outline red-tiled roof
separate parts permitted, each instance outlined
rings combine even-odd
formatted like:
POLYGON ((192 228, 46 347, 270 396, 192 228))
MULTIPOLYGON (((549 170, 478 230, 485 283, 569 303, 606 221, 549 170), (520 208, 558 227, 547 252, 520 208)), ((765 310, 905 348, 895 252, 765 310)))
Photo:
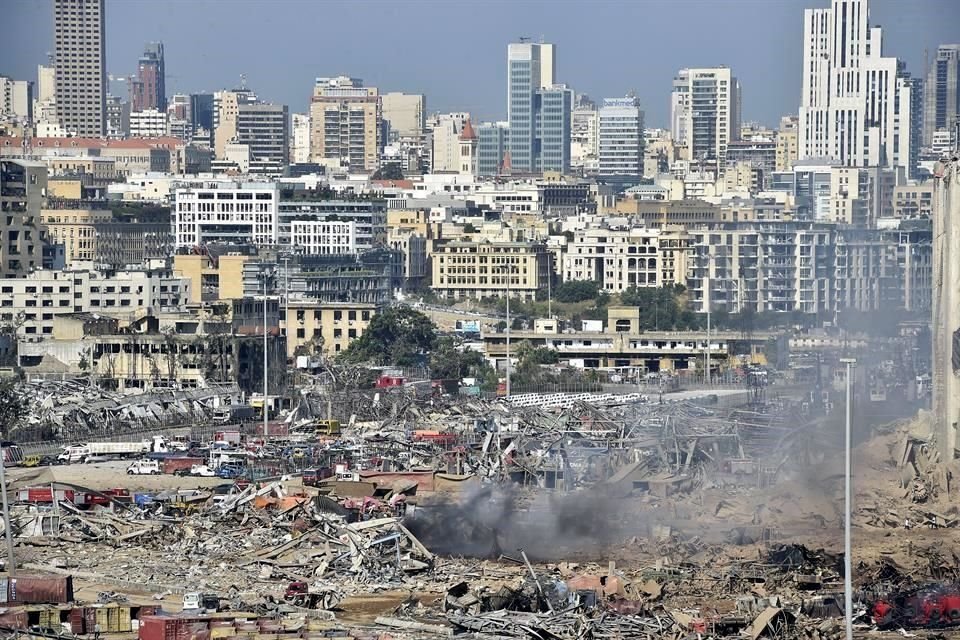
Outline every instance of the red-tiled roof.
POLYGON ((464 124, 463 128, 460 135, 460 140, 466 141, 471 140, 475 140, 477 136, 472 126, 470 119, 467 119, 464 124))

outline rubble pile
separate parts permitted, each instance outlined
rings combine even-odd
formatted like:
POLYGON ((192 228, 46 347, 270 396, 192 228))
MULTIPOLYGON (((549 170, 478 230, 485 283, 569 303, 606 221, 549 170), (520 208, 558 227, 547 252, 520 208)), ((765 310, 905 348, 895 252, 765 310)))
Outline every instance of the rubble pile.
POLYGON ((234 383, 221 383, 201 389, 171 390, 130 395, 91 386, 87 380, 67 379, 63 380, 28 380, 17 387, 30 404, 27 420, 8 436, 24 442, 54 439, 68 441, 168 426, 205 424, 222 415, 222 406, 237 403, 240 397, 239 387, 234 383))
MULTIPOLYGON (((311 593, 336 594, 347 588, 354 592, 413 586, 411 576, 432 570, 434 557, 396 517, 383 517, 352 523, 348 511, 329 499, 287 495, 280 480, 260 487, 252 485, 224 502, 209 504, 205 509, 184 517, 173 516, 162 503, 110 513, 105 511, 85 513, 67 504, 59 505, 65 512, 59 519, 58 541, 21 535, 21 545, 35 545, 53 567, 96 570, 99 577, 182 591, 192 589, 224 593, 239 590, 248 599, 261 590, 271 592, 289 582, 306 582, 311 593)), ((339 601, 338 597, 301 598, 328 607, 339 601)), ((189 500, 205 500, 210 494, 190 495, 189 500)), ((28 519, 28 514, 14 513, 15 522, 28 519)))

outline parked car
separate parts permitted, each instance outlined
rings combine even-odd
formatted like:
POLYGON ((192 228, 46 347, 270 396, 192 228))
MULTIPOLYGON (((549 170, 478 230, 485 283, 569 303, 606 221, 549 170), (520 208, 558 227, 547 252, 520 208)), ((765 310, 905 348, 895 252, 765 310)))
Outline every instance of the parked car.
POLYGON ((241 475, 243 471, 243 467, 239 466, 224 464, 216 471, 216 476, 225 479, 234 479, 241 475))

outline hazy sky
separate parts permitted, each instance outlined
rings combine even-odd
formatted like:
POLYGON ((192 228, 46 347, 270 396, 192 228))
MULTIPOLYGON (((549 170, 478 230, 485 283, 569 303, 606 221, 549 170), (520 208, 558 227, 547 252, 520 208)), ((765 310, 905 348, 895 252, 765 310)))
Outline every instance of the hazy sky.
MULTIPOLYGON (((132 74, 145 42, 159 39, 165 46, 168 95, 236 87, 242 73, 261 99, 288 104, 292 112, 305 112, 315 76, 352 75, 381 90, 426 93, 428 111, 470 111, 477 120, 505 117, 506 45, 523 35, 557 44, 557 80, 595 98, 622 96, 632 88, 642 100, 649 126, 667 125, 671 79, 679 67, 729 65, 742 82, 743 118, 775 125, 782 114, 796 113, 799 101, 803 8, 829 6, 829 0, 485 0, 351 0, 107 0, 107 72, 117 77, 132 74)), ((871 0, 871 23, 884 26, 885 53, 906 60, 910 71, 918 75, 923 65, 925 48, 933 51, 938 44, 960 41, 960 0, 871 0)), ((0 75, 36 80, 36 67, 52 48, 52 0, 2 0, 6 20, 0 40, 0 75)))

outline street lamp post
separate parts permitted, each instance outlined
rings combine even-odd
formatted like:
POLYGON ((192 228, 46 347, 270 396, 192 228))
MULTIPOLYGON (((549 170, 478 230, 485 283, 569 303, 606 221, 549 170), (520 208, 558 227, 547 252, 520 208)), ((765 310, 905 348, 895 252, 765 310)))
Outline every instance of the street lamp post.
POLYGON ((852 640, 853 636, 852 629, 852 531, 851 526, 852 504, 852 467, 851 452, 852 440, 851 436, 852 418, 852 381, 853 369, 856 363, 855 359, 843 358, 839 361, 846 365, 846 397, 845 420, 845 438, 844 442, 845 458, 844 545, 844 587, 845 607, 844 605, 846 636, 847 640, 852 640))

